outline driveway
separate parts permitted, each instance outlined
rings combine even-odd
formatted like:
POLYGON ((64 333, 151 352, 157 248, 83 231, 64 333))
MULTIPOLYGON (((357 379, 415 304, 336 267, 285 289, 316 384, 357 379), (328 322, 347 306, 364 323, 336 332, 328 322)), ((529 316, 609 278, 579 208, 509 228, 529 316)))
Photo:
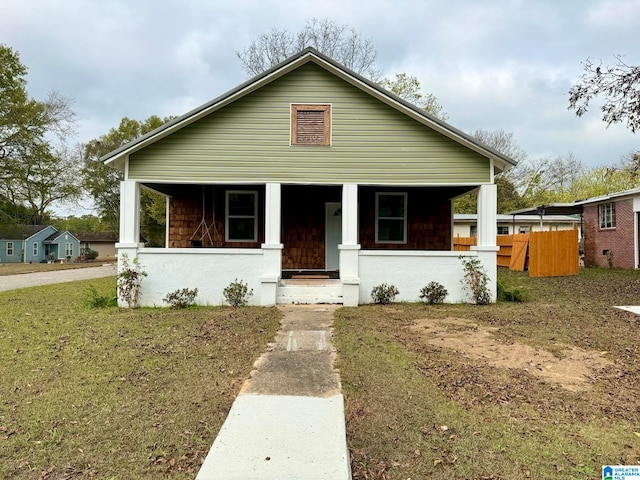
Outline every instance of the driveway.
POLYGON ((116 268, 115 264, 94 267, 62 270, 58 270, 47 272, 42 272, 0 276, 0 291, 4 291, 43 285, 83 280, 112 276, 116 276, 116 268))

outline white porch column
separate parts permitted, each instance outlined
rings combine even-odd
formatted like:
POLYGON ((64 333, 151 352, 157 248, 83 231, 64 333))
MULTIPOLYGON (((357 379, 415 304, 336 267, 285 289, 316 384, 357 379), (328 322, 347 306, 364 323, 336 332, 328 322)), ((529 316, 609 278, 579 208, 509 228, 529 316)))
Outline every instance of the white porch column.
POLYGON ((477 219, 477 246, 471 249, 478 252, 478 257, 487 273, 489 280, 489 287, 491 294, 492 300, 495 301, 497 292, 497 252, 500 248, 496 246, 497 226, 497 186, 494 184, 480 186, 478 194, 477 219))
POLYGON ((340 275, 343 285, 343 304, 346 306, 357 306, 359 303, 359 290, 360 286, 359 269, 359 254, 360 246, 358 243, 358 184, 343 184, 342 197, 342 242, 339 246, 340 254, 340 260, 339 265, 340 271, 340 275))
POLYGON ((261 245, 263 252, 263 266, 261 278, 261 305, 275 305, 277 301, 277 287, 281 276, 282 254, 283 245, 281 242, 281 183, 267 183, 265 186, 265 243, 261 245))
MULTIPOLYGON (((125 180, 120 183, 120 225, 119 242, 115 244, 118 254, 118 272, 120 272, 122 267, 122 256, 127 255, 129 265, 137 257, 138 249, 144 246, 140 241, 140 186, 138 182, 131 180, 125 180)), ((118 301, 119 306, 123 307, 127 306, 126 302, 119 298, 118 301)))
POLYGON ((496 246, 497 224, 497 187, 494 183, 490 185, 484 185, 480 186, 478 194, 477 216, 478 220, 477 229, 477 246, 496 246))
POLYGON ((136 181, 128 180, 120 182, 120 223, 119 248, 132 247, 137 248, 140 240, 140 186, 136 181))

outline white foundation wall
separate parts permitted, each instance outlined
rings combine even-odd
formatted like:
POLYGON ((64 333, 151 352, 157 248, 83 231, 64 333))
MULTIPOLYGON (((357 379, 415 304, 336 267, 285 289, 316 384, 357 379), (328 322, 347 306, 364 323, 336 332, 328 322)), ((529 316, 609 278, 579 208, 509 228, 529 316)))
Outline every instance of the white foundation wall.
POLYGON ((148 274, 142 281, 140 306, 168 306, 163 300, 167 294, 179 289, 187 288, 191 289, 198 288, 198 294, 194 303, 201 305, 220 305, 225 303, 223 293, 224 288, 237 279, 248 285, 249 290, 253 289, 253 294, 249 299, 249 305, 261 305, 261 274, 263 254, 262 249, 196 249, 192 248, 178 249, 145 248, 139 250, 137 255, 141 270, 148 274))
POLYGON ((489 277, 492 295, 495 300, 496 268, 495 251, 491 260, 491 253, 485 253, 449 251, 359 251, 360 303, 372 303, 371 291, 374 287, 383 283, 394 285, 400 292, 394 301, 418 302, 421 289, 433 280, 441 284, 448 290, 448 296, 444 299, 445 303, 455 303, 470 302, 470 297, 463 287, 462 280, 464 276, 463 266, 459 256, 480 258, 489 277))

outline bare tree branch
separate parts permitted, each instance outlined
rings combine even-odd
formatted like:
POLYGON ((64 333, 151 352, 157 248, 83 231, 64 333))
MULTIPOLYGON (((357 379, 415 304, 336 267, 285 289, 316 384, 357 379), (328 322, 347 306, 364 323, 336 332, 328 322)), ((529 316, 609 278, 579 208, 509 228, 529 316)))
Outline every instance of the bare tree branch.
POLYGON ((375 66, 377 54, 371 41, 362 37, 358 32, 346 25, 339 25, 330 20, 313 18, 306 21, 302 30, 295 34, 287 30, 274 29, 253 39, 247 48, 240 52, 236 53, 248 75, 257 75, 283 61, 304 48, 311 47, 343 64, 348 68, 376 82, 380 77, 380 72, 375 66))
POLYGON ((590 103, 595 97, 604 96, 604 103, 601 107, 602 119, 608 124, 626 122, 628 127, 634 133, 640 126, 640 66, 631 66, 624 63, 621 55, 617 55, 615 65, 603 68, 600 64, 596 66, 590 58, 583 62, 584 72, 577 83, 572 86, 569 92, 569 109, 574 109, 577 116, 582 116, 588 111, 590 103))

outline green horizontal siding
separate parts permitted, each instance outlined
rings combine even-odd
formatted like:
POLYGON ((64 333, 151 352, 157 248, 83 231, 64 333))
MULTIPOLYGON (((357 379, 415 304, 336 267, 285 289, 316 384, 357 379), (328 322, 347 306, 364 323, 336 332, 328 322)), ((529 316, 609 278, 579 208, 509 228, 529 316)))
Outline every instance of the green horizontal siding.
POLYGON ((395 183, 413 184, 424 183, 475 183, 489 181, 490 171, 488 159, 410 118, 313 64, 308 64, 130 156, 129 178, 158 181, 195 182, 244 182, 395 183), (290 103, 332 103, 332 146, 290 146, 290 103))

